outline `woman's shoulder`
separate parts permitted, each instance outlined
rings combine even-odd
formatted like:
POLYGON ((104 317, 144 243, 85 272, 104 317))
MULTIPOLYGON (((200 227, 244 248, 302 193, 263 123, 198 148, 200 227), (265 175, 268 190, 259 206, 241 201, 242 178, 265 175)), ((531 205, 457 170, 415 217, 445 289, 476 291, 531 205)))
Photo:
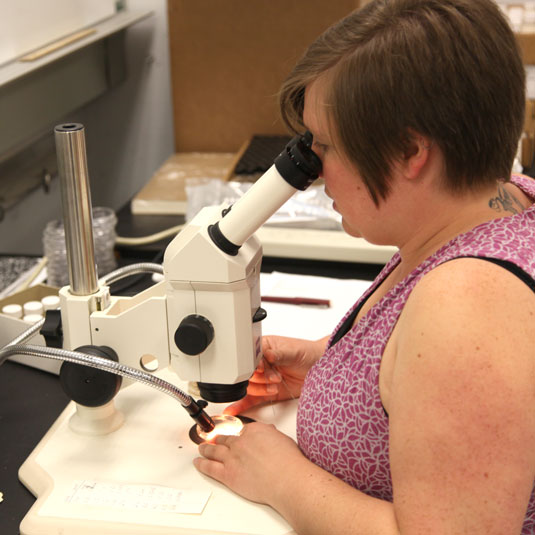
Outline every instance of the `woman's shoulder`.
MULTIPOLYGON (((425 299, 430 294, 436 294, 441 295, 463 297, 482 298, 494 292, 502 293, 498 289, 508 290, 510 296, 519 279, 508 270, 503 268, 499 263, 489 262, 487 258, 482 258, 470 256, 463 257, 461 256, 439 265, 424 275, 411 293, 422 293, 425 299)), ((517 288, 523 290, 526 285, 522 283, 517 288)), ((535 298, 533 291, 528 292, 535 298)))
POLYGON ((518 275, 498 264, 479 258, 458 258, 438 266, 426 274, 415 286, 408 299, 403 312, 404 324, 416 326, 430 318, 445 325, 449 324, 447 336, 470 336, 476 332, 493 334, 492 325, 499 324, 513 330, 517 328, 529 330, 535 346, 535 328, 529 327, 535 316, 535 293, 518 275))
POLYGON ((529 196, 533 200, 535 200, 535 179, 527 175, 515 173, 511 175, 510 182, 519 188, 524 193, 529 196))
POLYGON ((411 348, 419 354, 425 352, 444 362, 440 366, 447 366, 457 359, 466 366, 475 364, 474 356, 478 355, 482 357, 478 364, 495 365, 508 367, 513 360, 518 364, 518 369, 533 376, 535 372, 535 362, 532 357, 535 344, 535 293, 520 279, 500 266, 480 259, 461 258, 439 266, 424 276, 412 291, 400 317, 398 327, 398 348, 411 348))

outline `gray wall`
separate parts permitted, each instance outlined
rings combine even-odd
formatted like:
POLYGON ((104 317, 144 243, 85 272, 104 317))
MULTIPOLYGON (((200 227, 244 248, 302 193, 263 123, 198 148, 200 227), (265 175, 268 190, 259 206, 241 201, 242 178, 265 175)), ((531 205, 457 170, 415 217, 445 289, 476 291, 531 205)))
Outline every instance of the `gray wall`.
MULTIPOLYGON (((90 180, 93 206, 108 206, 116 210, 125 204, 144 184, 161 164, 174 150, 174 142, 168 45, 167 11, 166 0, 127 0, 127 9, 153 10, 154 15, 126 29, 126 42, 128 77, 124 83, 67 117, 60 117, 57 122, 79 122, 85 125, 90 180)), ((7 212, 5 218, 0 224, 0 254, 42 254, 41 232, 47 221, 61 217, 61 204, 58 179, 55 179, 48 194, 41 190, 36 190, 7 212)))

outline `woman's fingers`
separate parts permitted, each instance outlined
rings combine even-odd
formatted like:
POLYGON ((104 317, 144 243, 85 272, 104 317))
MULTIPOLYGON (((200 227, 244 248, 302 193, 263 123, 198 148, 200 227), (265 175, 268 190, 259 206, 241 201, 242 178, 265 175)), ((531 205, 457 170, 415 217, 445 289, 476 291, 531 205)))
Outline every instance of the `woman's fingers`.
POLYGON ((278 398, 280 387, 280 385, 272 383, 266 384, 254 383, 250 382, 247 391, 247 395, 243 398, 225 408, 223 412, 224 414, 235 415, 241 414, 248 409, 261 403, 264 403, 270 401, 274 401, 278 398))
POLYGON ((217 435, 214 440, 215 444, 227 446, 229 449, 232 443, 233 442, 237 440, 237 436, 233 435, 217 435))
POLYGON ((215 438, 214 443, 204 443, 199 445, 198 450, 202 457, 196 458, 193 461, 194 466, 202 473, 225 484, 225 461, 229 458, 230 454, 229 446, 238 437, 221 435, 215 438))
POLYGON ((193 463, 196 469, 200 472, 224 484, 224 478, 225 468, 222 462, 215 462, 209 459, 200 457, 194 459, 193 463))
POLYGON ((258 366, 250 380, 250 382, 263 383, 271 383, 269 382, 280 383, 281 381, 281 377, 280 373, 269 364, 265 365, 263 359, 260 366, 258 366))
POLYGON ((226 414, 235 416, 241 414, 250 408, 262 402, 263 399, 256 398, 252 396, 246 396, 240 400, 230 405, 224 409, 223 413, 226 414))
MULTIPOLYGON (((213 444, 211 443, 202 443, 198 449, 200 454, 205 458, 210 460, 219 462, 223 462, 228 454, 228 448, 220 443, 213 444)), ((218 440, 216 437, 216 442, 218 440)))
POLYGON ((279 384, 271 383, 254 383, 250 382, 247 391, 248 396, 263 397, 268 397, 276 395, 279 391, 279 384))

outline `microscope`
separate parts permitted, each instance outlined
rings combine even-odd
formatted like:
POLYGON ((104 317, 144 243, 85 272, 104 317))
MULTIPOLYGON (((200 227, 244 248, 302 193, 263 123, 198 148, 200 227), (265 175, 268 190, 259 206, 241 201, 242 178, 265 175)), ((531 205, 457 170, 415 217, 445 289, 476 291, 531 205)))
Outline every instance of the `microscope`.
POLYGON ((109 408, 115 394, 134 379, 148 382, 145 363, 149 360, 156 364, 156 368, 170 367, 182 381, 197 383, 202 400, 196 401, 189 395, 179 399, 188 412, 205 432, 213 429, 213 421, 204 411, 207 402, 223 403, 238 400, 245 395, 249 379, 261 359, 261 322, 267 314, 261 307, 260 274, 263 247, 253 233, 298 190, 304 190, 319 176, 322 162, 311 149, 312 135, 308 132, 293 138, 275 160, 273 164, 235 204, 229 207, 209 207, 202 209, 166 248, 162 268, 163 280, 132 297, 113 296, 110 292, 110 277, 97 280, 94 258, 91 213, 83 125, 66 123, 55 128, 70 281, 70 285, 60 289, 60 314, 56 314, 55 322, 47 317, 41 331, 50 345, 63 348, 68 353, 87 354, 86 361, 64 362, 59 376, 64 389, 78 405, 70 427, 82 433, 107 433, 121 425, 120 418, 109 408), (90 361, 101 363, 99 371, 91 367, 90 361), (95 431, 95 420, 103 427, 95 431), (61 341, 52 340, 60 332, 61 341), (105 415, 96 417, 94 411, 105 415))
MULTIPOLYGON (((249 502, 206 479, 193 468, 192 458, 197 452, 196 445, 222 434, 239 434, 246 419, 206 413, 207 402, 231 402, 245 396, 248 380, 261 360, 261 324, 266 312, 262 309, 259 279, 262 249, 254 233, 297 189, 304 189, 320 174, 321 162, 311 149, 312 137, 309 133, 295 137, 278 156, 270 169, 231 207, 205 207, 167 246, 162 265, 145 263, 122 267, 98 279, 95 262, 91 208, 83 126, 75 123, 57 126, 55 132, 70 284, 59 290, 60 307, 0 349, 0 366, 11 354, 61 360, 60 381, 65 392, 75 402, 68 405, 20 468, 19 479, 38 499, 21 524, 21 533, 133 533, 249 533, 253 522, 261 534, 286 535, 291 528, 272 509, 249 502), (130 297, 113 295, 109 288, 116 279, 142 272, 163 274, 163 280, 130 297), (27 344, 38 331, 44 336, 47 346, 27 344), (173 402, 143 389, 145 384, 173 397, 173 402), (188 430, 186 412, 196 423, 188 430), (187 412, 176 411, 176 400, 187 412), (191 387, 198 386, 199 393, 193 394, 191 387)), ((282 404, 252 414, 267 422, 276 417, 277 426, 290 435, 295 431, 295 404, 282 404)))

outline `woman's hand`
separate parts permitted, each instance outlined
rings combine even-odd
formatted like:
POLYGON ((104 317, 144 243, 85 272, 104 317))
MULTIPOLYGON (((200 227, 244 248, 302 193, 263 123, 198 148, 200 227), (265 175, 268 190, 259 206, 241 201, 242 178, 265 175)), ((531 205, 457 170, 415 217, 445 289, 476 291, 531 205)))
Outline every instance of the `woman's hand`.
POLYGON ((199 453, 203 456, 194 460, 194 466, 202 473, 222 483, 241 496, 258 503, 264 503, 270 505, 277 493, 280 486, 284 485, 283 477, 289 477, 289 473, 296 465, 300 459, 307 462, 294 441, 289 437, 280 432, 272 425, 254 422, 246 425, 241 436, 221 436, 216 438, 214 443, 207 443, 199 445, 199 453))
POLYGON ((315 341, 277 336, 267 336, 262 339, 263 358, 249 382, 246 397, 226 408, 224 413, 234 415, 240 414, 250 407, 269 401, 280 401, 299 397, 306 374, 315 362, 322 356, 325 349, 328 337, 315 341))

